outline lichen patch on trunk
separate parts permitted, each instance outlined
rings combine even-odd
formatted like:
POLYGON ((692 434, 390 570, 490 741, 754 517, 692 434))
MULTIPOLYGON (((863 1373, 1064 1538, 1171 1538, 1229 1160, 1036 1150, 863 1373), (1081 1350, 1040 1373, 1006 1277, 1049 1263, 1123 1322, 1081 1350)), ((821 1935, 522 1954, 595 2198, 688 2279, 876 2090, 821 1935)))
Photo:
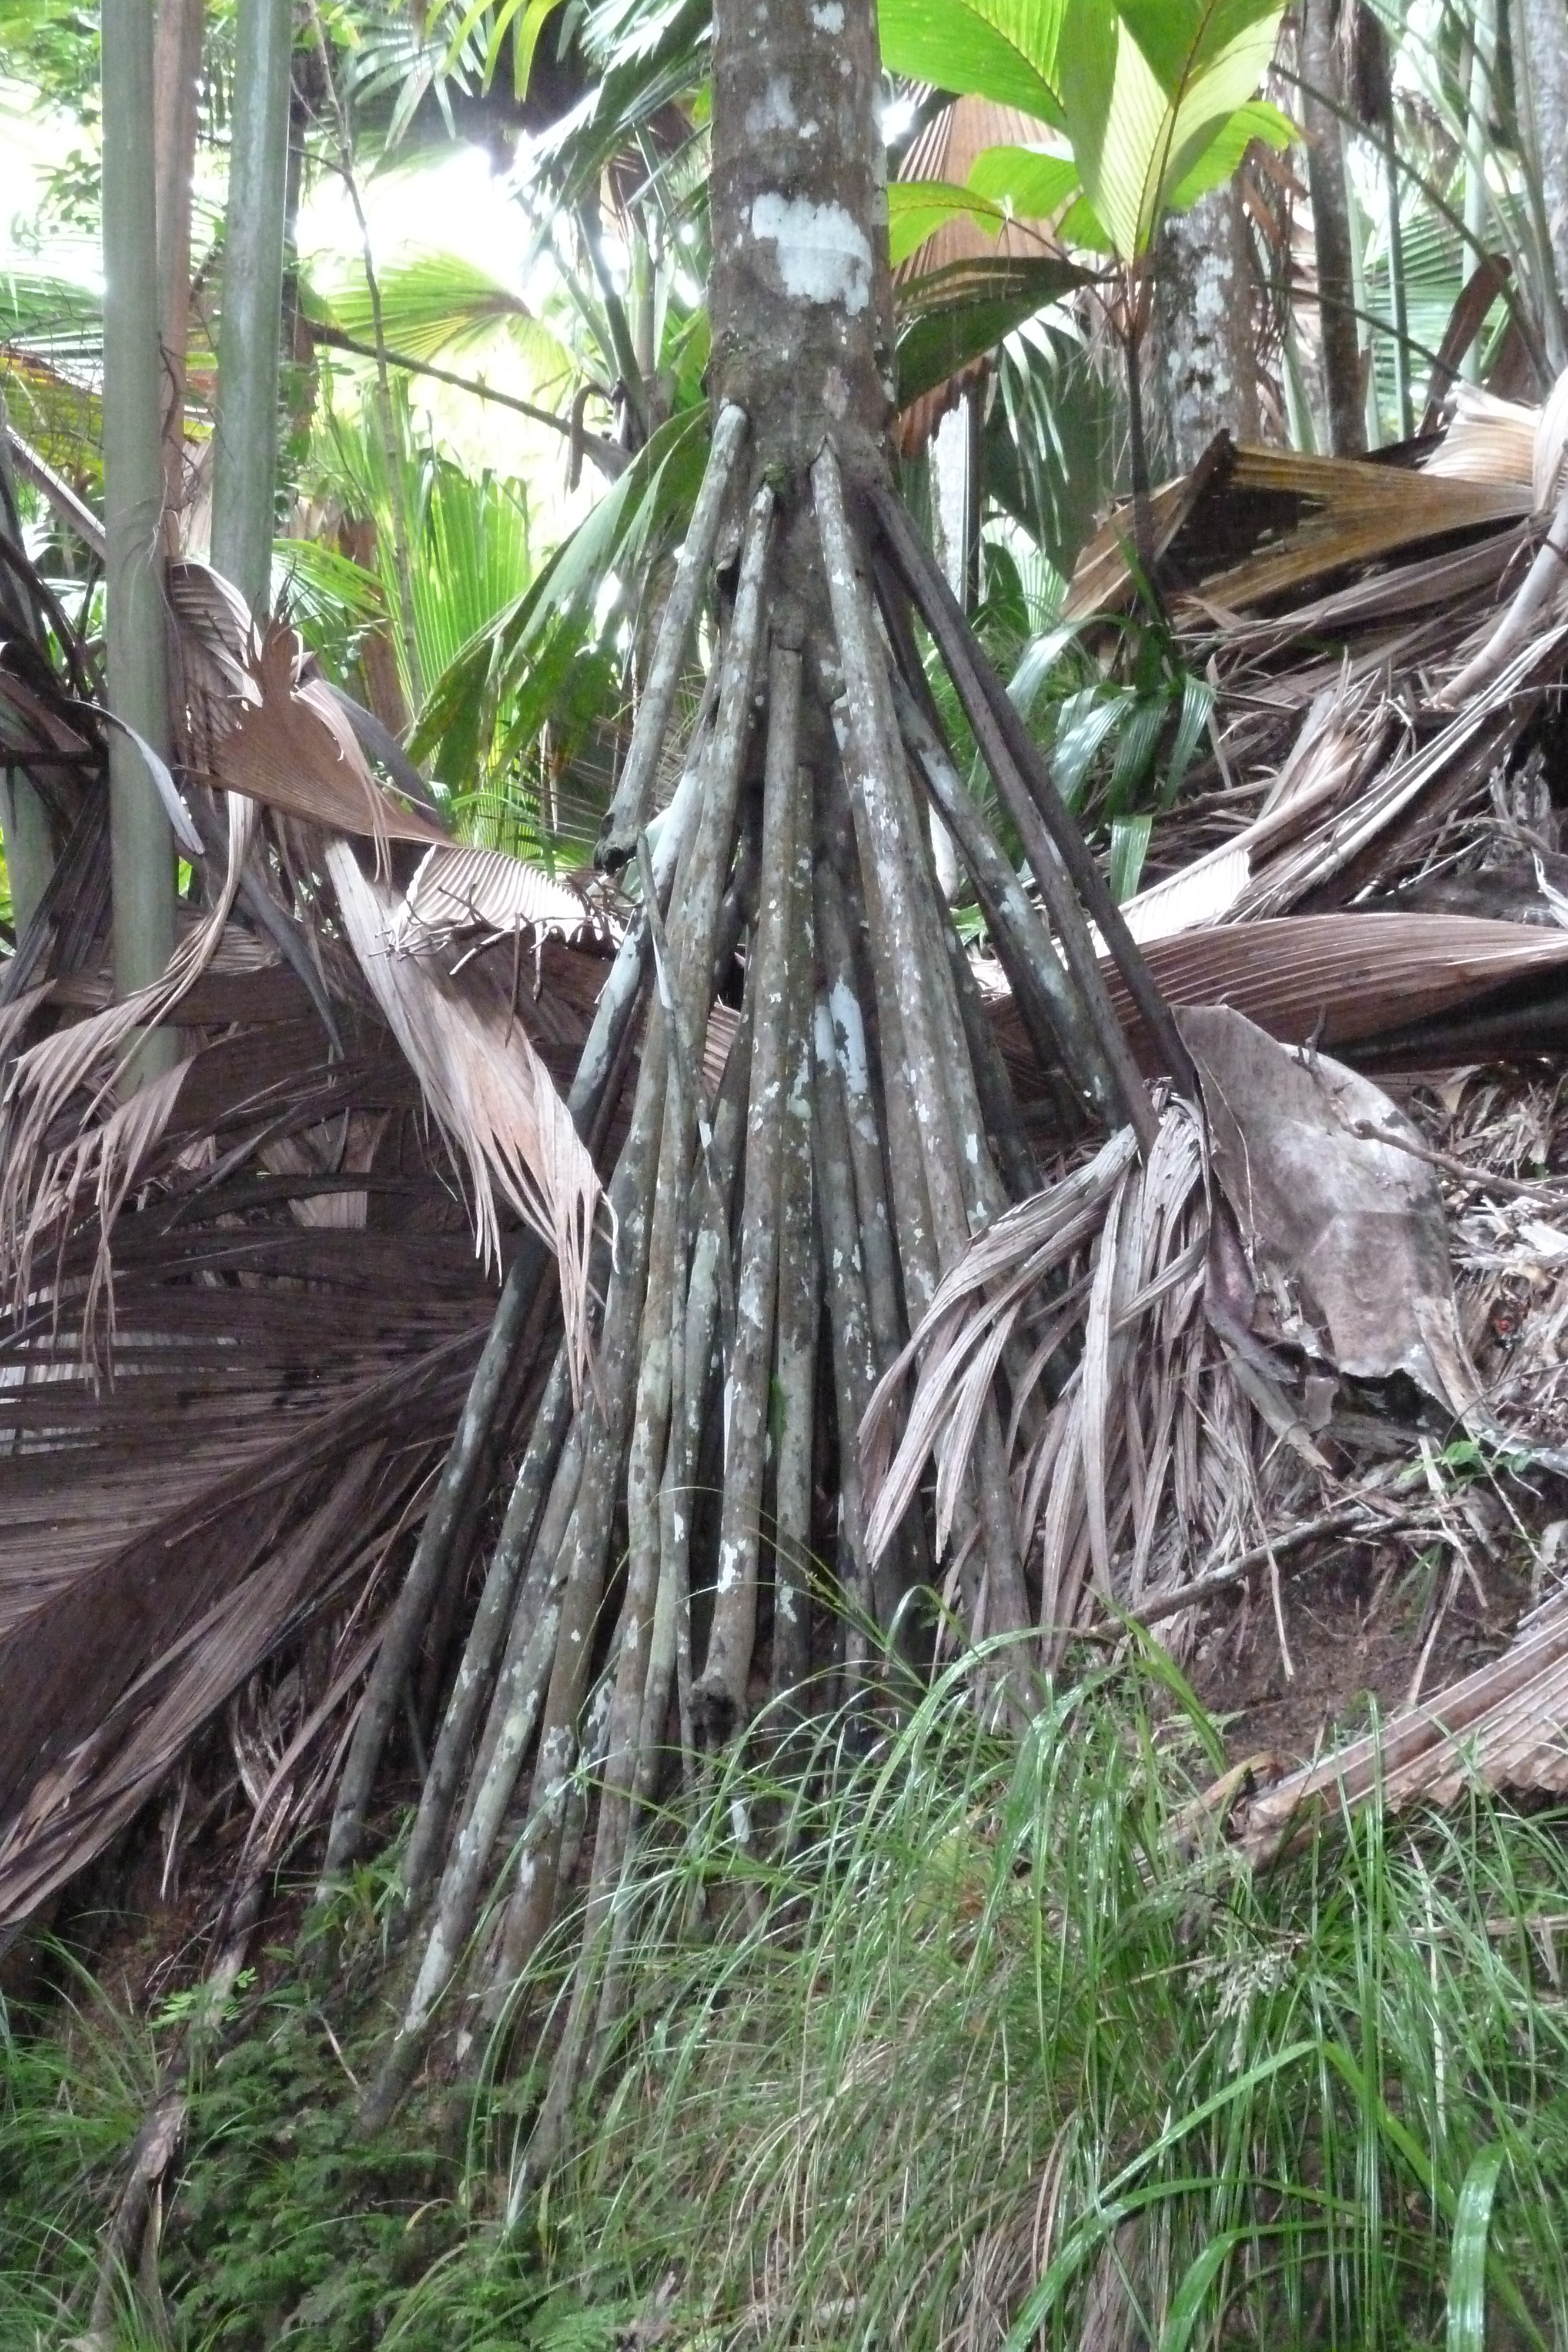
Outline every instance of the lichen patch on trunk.
POLYGON ((873 256, 868 237, 844 206, 834 203, 818 204, 803 197, 787 198, 773 191, 757 195, 751 208, 752 236, 775 246, 780 282, 787 296, 820 306, 838 305, 852 317, 863 310, 870 300, 873 256))

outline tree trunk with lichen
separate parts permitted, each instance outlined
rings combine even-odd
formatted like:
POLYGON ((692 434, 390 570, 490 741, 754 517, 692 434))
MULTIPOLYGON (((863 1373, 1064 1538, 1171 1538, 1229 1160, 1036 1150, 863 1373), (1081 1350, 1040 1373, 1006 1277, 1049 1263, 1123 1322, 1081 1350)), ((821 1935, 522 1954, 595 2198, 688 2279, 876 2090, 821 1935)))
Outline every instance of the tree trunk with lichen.
POLYGON ((1527 144, 1539 178, 1556 296, 1555 343, 1568 365, 1568 15, 1561 0, 1520 0, 1511 18, 1516 57, 1515 78, 1520 92, 1527 144))
MULTIPOLYGON (((893 338, 875 20, 871 0, 716 0, 714 15, 712 454, 640 688, 637 716, 597 856, 639 877, 644 911, 620 950, 570 1101, 575 1118, 594 1118, 653 968, 626 1139, 609 1187, 616 1248, 601 1250, 598 1381, 573 1411, 559 1366, 529 1436, 402 1863, 402 1934, 419 1928, 403 2020, 363 2114, 379 2126, 409 2084, 494 1881, 505 1896, 482 1999, 497 2015, 572 1889, 574 1775, 590 1760, 599 1796, 572 1992, 522 2182, 551 2162, 580 2074, 620 2018, 635 1856, 663 1778, 745 1732, 770 1696, 785 1724, 812 1656, 804 1556, 827 1552, 854 1609, 839 1690, 860 1704, 912 1581, 930 1577, 931 1541, 918 1504, 870 1557, 859 1447, 868 1398, 982 1226, 1039 1180, 933 868, 926 799, 961 821, 965 860, 1029 994, 1031 1035, 1092 1117, 1109 1111, 1149 1141, 1152 1114, 1094 955, 1092 920, 1178 1070, 1180 1045, 1107 890, 942 573, 892 493, 893 338), (968 796, 959 804, 913 635, 915 611, 932 631, 1049 909, 1041 918, 968 796), (652 794, 704 597, 716 604, 718 658, 675 797, 652 839, 652 794), (702 1075, 714 993, 739 950, 746 971, 740 1022, 716 1093, 702 1075), (706 1460, 716 1465, 715 1506, 699 1518, 692 1490, 706 1460), (811 1523, 817 1492, 837 1496, 837 1527, 811 1523)), ((466 1572, 451 1538, 525 1315, 511 1276, 428 1523, 387 1626, 349 1757, 326 1859, 328 1881, 355 1857, 380 1747, 442 1578, 466 1572)), ((1034 1604, 1019 1552, 998 1393, 976 1400, 974 1453, 950 1496, 953 1601, 971 1636, 1027 1629, 1034 1604)))
POLYGON ((1164 432, 1160 470, 1174 475, 1189 471, 1218 432, 1228 430, 1238 443, 1256 444, 1260 436, 1256 354, 1252 333, 1253 267, 1250 240, 1239 187, 1228 183, 1167 219, 1160 239, 1155 300, 1155 373, 1164 432))

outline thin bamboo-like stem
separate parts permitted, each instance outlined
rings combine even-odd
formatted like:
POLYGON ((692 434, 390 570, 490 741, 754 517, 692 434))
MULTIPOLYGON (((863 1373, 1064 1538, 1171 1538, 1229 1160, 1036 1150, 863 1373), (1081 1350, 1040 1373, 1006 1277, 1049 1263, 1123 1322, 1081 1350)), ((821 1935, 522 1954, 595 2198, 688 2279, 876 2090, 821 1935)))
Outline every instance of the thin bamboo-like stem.
POLYGON ((910 905, 921 942, 924 970, 930 975, 930 995, 966 1210, 971 1228, 999 1214, 1009 1202, 992 1158, 950 962, 943 942, 951 927, 937 883, 928 826, 923 824, 895 719, 887 663, 878 658, 873 670, 881 736, 888 752, 886 774, 890 803, 911 877, 910 905))
POLYGON ((679 560, 624 763, 596 851, 597 863, 612 872, 630 861, 643 828, 658 761, 717 540, 732 476, 746 438, 748 422, 736 404, 726 404, 716 425, 708 463, 679 560))
POLYGON ((816 936, 831 1034, 841 1076, 856 1216, 878 1375, 894 1361, 904 1341, 896 1264, 883 1171, 883 1140, 872 1088, 869 1047, 841 885, 831 865, 823 858, 815 871, 816 936))
POLYGON ((20 769, 0 768, 0 835, 3 839, 10 898, 14 938, 19 942, 41 904, 55 863, 52 830, 45 805, 26 774, 20 769))
POLYGON ((950 920, 942 925, 943 940, 985 1125, 1011 1202, 1018 1202, 1041 1189, 1042 1178, 1020 1114, 1012 1085, 963 943, 950 920))
MULTIPOLYGON (((1385 213, 1389 267, 1390 310, 1394 332, 1393 352, 1399 439, 1410 439, 1415 430, 1409 339, 1408 294, 1398 171, 1390 148, 1385 155, 1385 213)), ((1392 106, 1383 126, 1385 135, 1393 133, 1392 106)))
POLYGON ((851 1604, 846 1661, 852 1685, 862 1676, 866 1652, 863 1622, 874 1622, 886 1631, 901 1593, 892 1574, 893 1548, 884 1555, 880 1586, 868 1568, 858 1432, 879 1376, 865 1286, 862 1235, 852 1180, 849 1129, 830 996, 825 990, 817 999, 813 1029, 813 1139, 817 1196, 820 1203, 839 1440, 838 1487, 841 1580, 851 1604))
POLYGON ((1114 1108, 1115 1083, 1041 917, 908 687, 894 674, 894 694, 900 731, 915 766, 956 842, 980 902, 1030 1038, 1043 1065, 1059 1055, 1074 1082, 1105 1117, 1114 1108))
POLYGON ((776 640, 771 649, 758 920, 755 948, 758 969, 754 1014, 750 1101, 737 1285, 735 1346, 731 1349, 717 1576, 706 1657, 692 1697, 699 1734, 716 1746, 743 1717, 756 1632, 762 1489, 778 1268, 781 1125, 789 1068, 787 1056, 788 932, 793 882, 801 660, 799 651, 776 640))
POLYGON ((197 102, 203 44, 204 0, 160 0, 155 37, 154 92, 160 337, 162 355, 164 403, 162 425, 165 477, 165 548, 171 558, 180 553, 180 513, 184 489, 184 415, 190 298, 190 237, 193 172, 197 127, 197 102))
MULTIPOLYGON (((586 1682, 593 1620, 602 1590, 604 1557, 627 1435, 634 1365, 632 1341, 643 1300, 639 1286, 634 1318, 628 1298, 612 1342, 608 1316, 603 1352, 614 1370, 609 1395, 619 1414, 614 1441, 586 1448, 582 1486, 567 1548, 574 1553, 535 1770, 528 1813, 544 1823, 507 1911, 491 2004, 505 1999, 505 1981, 523 1967, 554 1916, 559 1861, 559 1823, 586 1682)), ((764 589, 771 535, 773 494, 765 485, 752 503, 746 531, 714 732, 705 766, 702 805, 687 871, 683 874, 674 928, 679 945, 670 992, 676 1017, 653 1025, 639 1076, 638 1116, 642 1117, 648 1087, 656 1079, 662 1136, 665 1048, 679 1039, 690 1042, 706 1010, 716 926, 733 843, 740 773, 751 719, 751 691, 762 627, 764 589)), ((645 1218, 633 1236, 645 1265, 648 1237, 645 1218)), ((697 1066, 695 1049, 687 1055, 687 1067, 697 1066)))
MULTIPOLYGON (((525 1234, 502 1293, 402 1591, 388 1620, 340 1785, 317 1898, 324 1899, 335 1876, 359 1855, 368 1802, 403 1685, 450 1554, 452 1541, 485 1456, 496 1411, 510 1374, 547 1261, 538 1243, 525 1234)), ((601 993, 567 1105, 580 1132, 591 1126, 618 1067, 639 1000, 650 943, 645 917, 639 915, 623 940, 601 993)), ((678 859, 695 830, 700 801, 699 764, 708 739, 700 720, 692 755, 662 827, 652 860, 656 887, 670 889, 678 859)))
MULTIPOLYGON (((3 841, 11 900, 13 940, 19 945, 45 896, 54 864, 53 831, 46 805, 24 771, 0 766, 0 837, 3 841)), ((23 541, 4 392, 0 388, 0 525, 16 546, 23 541)), ((47 622, 8 574, 0 584, 0 624, 41 637, 47 622)))
POLYGON ((810 1667, 810 1588, 806 1570, 810 1549, 821 1282, 812 1181, 812 1040, 815 984, 813 905, 814 814, 811 772, 802 769, 798 781, 794 865, 788 922, 789 987, 787 1033, 789 1075, 783 1108, 776 1378, 779 1404, 775 1513, 776 1527, 771 1680, 776 1696, 802 1685, 810 1667))
MULTIPOLYGON (((915 835, 913 802, 886 683, 886 669, 872 632, 869 600, 855 564, 835 462, 826 447, 813 467, 812 478, 835 631, 843 668, 853 766, 850 779, 873 939, 889 968, 883 1011, 884 1080, 891 1095, 896 1076, 906 1070, 921 1145, 939 1266, 948 1271, 967 1245, 973 1217, 995 1213, 1006 1199, 988 1154, 949 974, 934 934, 934 883, 915 835), (900 1072, 891 1070, 885 1025, 895 1001, 904 1045, 900 1072)), ((980 1566, 989 1600, 988 1620, 994 1630, 1010 1630, 1027 1622, 1027 1606, 997 1408, 989 1400, 982 1413, 977 1449, 974 1500, 981 1538, 980 1566)))
MULTIPOLYGON (((934 1077, 928 1083, 936 1113, 924 1129, 916 1110, 916 1082, 904 1022, 910 996, 910 958, 898 956, 880 892, 890 863, 881 856, 865 817, 865 793, 853 743, 843 730, 852 799, 863 827, 861 870, 867 904, 866 934, 877 1003, 883 1097, 887 1124, 887 1173, 899 1243, 899 1265, 910 1328, 917 1328, 934 1298, 943 1266, 928 1184, 933 1128, 949 1157, 947 1181, 956 1213, 953 1230, 964 1233, 962 1194, 951 1161, 951 1132, 943 1133, 946 1106, 943 1087, 934 1077)), ((967 1596, 971 1601, 988 1580, 991 1554, 975 1548, 983 1515, 994 1545, 998 1589, 1013 1595, 1019 1583, 1014 1528, 995 1496, 969 1483, 954 1518, 960 1548, 972 1558, 967 1596)), ((925 1580, 923 1521, 915 1515, 905 1519, 904 1534, 911 1549, 912 1581, 925 1580)))
MULTIPOLYGON (((911 907, 920 934, 925 969, 931 974, 930 994, 967 1210, 975 1229, 1005 1212, 1009 1198, 992 1157, 952 961, 945 950, 952 930, 937 892, 928 837, 922 825, 896 727, 886 666, 878 662, 873 678, 883 740, 887 746, 889 798, 912 873, 911 907)), ((977 1433, 976 1495, 987 1559, 986 1632, 1020 1631, 1029 1622, 1029 1609, 1010 1502, 1008 1460, 995 1394, 987 1398, 977 1433)))
MULTIPOLYGON (((627 1472, 627 1568, 618 1636, 617 1669, 610 1706, 606 1757, 590 1895, 590 1926, 619 1872, 627 1846, 660 1572, 661 1538, 660 1497, 671 1424, 676 1301, 684 1301, 687 1249, 687 1213, 695 1105, 688 1103, 682 1052, 667 1050, 666 1096, 639 1356, 636 1399, 627 1472)), ((667 1024, 675 1017, 673 995, 661 986, 659 1017, 667 1024)))
MULTIPOLYGON (((154 160, 152 19, 147 0, 105 0, 101 14, 104 279, 104 424, 108 704, 166 761, 171 740, 162 583, 163 468, 162 457, 154 160)), ((175 877, 172 835, 158 791, 137 746, 117 727, 109 737, 114 982, 122 997, 159 980, 174 945, 175 877)), ((142 1038, 131 1071, 138 1084, 173 1066, 175 1033, 164 1029, 142 1038)))
POLYGON ((954 1264, 967 1242, 969 1231, 931 992, 931 980, 913 896, 915 882, 890 781, 892 755, 881 726, 876 674, 880 659, 872 635, 869 610, 848 526, 837 462, 826 446, 812 467, 812 485, 845 691, 838 715, 847 733, 843 744, 873 941, 883 940, 890 966, 888 999, 897 1004, 939 1266, 954 1264))
POLYGON ((1044 759, 1003 687, 975 644, 941 574, 896 502, 874 490, 871 495, 894 562, 936 642, 988 766, 1015 824, 1047 904, 1076 989, 1118 1087, 1123 1109, 1147 1150, 1156 1130, 1147 1095, 1113 1011, 1088 933, 1084 911, 1093 919, 1176 1082, 1189 1092, 1197 1088, 1189 1057, 1095 860, 1057 793, 1044 759))
POLYGON ((422 1789, 420 1805, 400 1874, 406 1916, 418 1916, 434 1881, 459 1790, 462 1772, 510 1624, 519 1580, 567 1433, 571 1410, 570 1370, 564 1344, 559 1349, 530 1431, 422 1789))
POLYGON ((597 193, 582 197, 578 207, 579 222, 589 259, 599 287, 612 353, 621 379, 621 387, 637 425, 636 445, 647 439, 651 424, 648 391, 643 380, 625 306, 612 277, 603 249, 601 213, 597 193))
POLYGON ((488 1448, 494 1419, 549 1257, 538 1238, 525 1232, 519 1241, 450 1447, 419 1534, 407 1574, 389 1612, 341 1777, 316 1897, 318 1906, 329 1898, 334 1883, 361 1853, 367 1811, 384 1748, 473 1486, 488 1448))
MULTIPOLYGON (((438 2003, 451 1982, 478 1915, 495 1843, 539 1717, 540 1693, 548 1672, 540 1751, 554 1731, 557 1749, 577 1721, 586 1684, 593 1624, 600 1602, 613 1503, 630 1423, 635 1364, 633 1345, 643 1297, 658 1139, 663 1122, 665 1075, 663 1029, 656 1025, 643 1053, 632 1125, 611 1189, 619 1241, 619 1263, 605 1308, 601 1382, 581 1407, 580 1478, 567 1531, 552 1564, 535 1552, 549 1589, 528 1623, 517 1675, 500 1676, 486 1731, 486 1750, 471 1784, 466 1814, 446 1862, 413 1990, 377 2078, 361 2108, 360 2127, 368 2134, 384 2126, 410 2084, 438 2003)), ((570 1767, 569 1759, 551 1787, 552 1799, 570 1767)))
POLYGON ((225 232, 223 299, 213 479, 212 560, 257 614, 270 605, 286 194, 289 120, 289 66, 293 35, 292 0, 239 0, 229 187, 225 232))
MULTIPOLYGON (((1490 118, 1495 100, 1494 83, 1498 40, 1499 0, 1476 0, 1470 15, 1470 68, 1464 118, 1465 184, 1463 215, 1467 236, 1478 245, 1483 236, 1491 205, 1486 173, 1486 154, 1490 142, 1490 118)), ((1461 359, 1461 375, 1471 383, 1479 383, 1483 343, 1478 335, 1461 359)))
POLYGON ((678 1349, 681 1388, 661 1496, 661 1578, 644 1706, 639 1797, 649 1801, 657 1760, 655 1744, 663 1735, 673 1683, 679 1686, 683 1763, 689 1769, 694 1739, 690 1704, 690 1554, 696 1497, 694 1486, 710 1393, 716 1329, 721 1323, 724 1357, 733 1345, 735 1315, 730 1248, 732 1202, 750 1090, 751 1036, 758 958, 749 956, 741 1017, 721 1085, 712 1139, 694 1184, 693 1223, 695 1233, 678 1349))

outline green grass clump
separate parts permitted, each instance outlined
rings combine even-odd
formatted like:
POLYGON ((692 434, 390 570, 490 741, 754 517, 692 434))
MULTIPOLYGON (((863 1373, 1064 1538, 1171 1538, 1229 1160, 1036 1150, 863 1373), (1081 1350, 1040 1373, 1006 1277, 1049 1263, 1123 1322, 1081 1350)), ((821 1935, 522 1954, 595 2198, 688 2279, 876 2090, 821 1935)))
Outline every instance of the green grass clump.
MULTIPOLYGON (((604 2352, 661 2341, 674 2352, 770 2345, 835 2352, 1064 2346, 1093 2352, 1230 2347, 1568 2347, 1568 2020, 1557 1956, 1568 1940, 1568 1814, 1472 1799, 1446 1813, 1394 1822, 1370 1808, 1259 1881, 1193 1798, 1223 1761, 1215 1730, 1168 1667, 1149 1662, 1056 1692, 1021 1738, 990 1729, 969 1667, 955 1670, 865 1757, 845 1722, 796 1728, 772 1754, 761 1731, 664 1831, 614 1940, 630 2006, 581 2100, 568 2157, 504 2227, 548 2059, 536 2040, 549 1970, 519 1990, 529 2063, 483 2086, 465 2157, 451 2154, 417 2107, 379 2143, 357 2141, 349 2074, 375 2063, 374 2021, 325 2017, 273 1954, 194 2089, 188 2154, 165 2210, 160 2274, 179 2351, 604 2352)), ((85 2322, 100 2223, 172 2021, 137 2026, 87 2000, 0 2039, 0 2347, 62 2346, 85 2322)))
POLYGON ((653 1897, 638 1931, 636 2004, 613 2088, 582 2121, 575 2158, 548 2196, 546 2238, 561 2275, 642 2291, 674 2266, 688 2322, 724 2342, 841 2347, 1259 2344, 1275 2347, 1568 2343, 1568 2024, 1550 1922, 1568 1927, 1568 1818, 1475 1801, 1407 1826, 1369 1810, 1261 1881, 1186 1808, 1222 1759, 1213 1728, 1167 1671, 1156 1685, 1138 1672, 1100 1675, 1056 1695, 1019 1743, 986 1733, 965 1671, 953 1674, 868 1763, 830 1771, 826 1734, 811 1799, 737 1763, 653 1897), (782 1863, 755 1859, 769 1816, 782 1863))

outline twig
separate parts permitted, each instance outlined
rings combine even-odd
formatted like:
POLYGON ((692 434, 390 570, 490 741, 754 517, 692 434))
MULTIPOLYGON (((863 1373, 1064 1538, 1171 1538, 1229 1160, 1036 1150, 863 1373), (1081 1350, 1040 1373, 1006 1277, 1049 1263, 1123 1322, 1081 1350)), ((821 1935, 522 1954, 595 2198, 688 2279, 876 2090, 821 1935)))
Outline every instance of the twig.
MULTIPOLYGON (((365 344, 344 331, 301 314, 300 327, 313 343, 352 356, 382 362, 402 373, 429 378, 465 393, 480 401, 497 404, 570 438, 574 438, 573 422, 525 399, 385 346, 379 353, 374 344, 365 344)), ((597 434, 575 431, 575 437, 587 456, 611 481, 619 478, 631 461, 628 453, 597 434)))
MULTIPOLYGON (((1367 1496, 1359 1494, 1239 1556, 1232 1563, 1176 1591, 1163 1594, 1139 1608, 1117 1611, 1119 1623, 1148 1628, 1245 1580, 1255 1570, 1325 1535, 1346 1530, 1367 1506, 1367 1496)), ((1365 1534, 1396 1535, 1421 1523, 1405 1517, 1390 1517, 1365 1534)), ((1113 1640, 1120 1636, 1112 1629, 1099 1629, 1092 1638, 1113 1640)))
POLYGON ((1496 1192, 1505 1197, 1560 1204, 1564 1188, 1554 1187, 1549 1179, 1534 1181, 1478 1171, 1463 1160, 1419 1140, 1395 1133, 1368 1120, 1346 1121, 1348 1132, 1357 1139, 1379 1143, 1411 1156, 1461 1181, 1477 1193, 1496 1192))

